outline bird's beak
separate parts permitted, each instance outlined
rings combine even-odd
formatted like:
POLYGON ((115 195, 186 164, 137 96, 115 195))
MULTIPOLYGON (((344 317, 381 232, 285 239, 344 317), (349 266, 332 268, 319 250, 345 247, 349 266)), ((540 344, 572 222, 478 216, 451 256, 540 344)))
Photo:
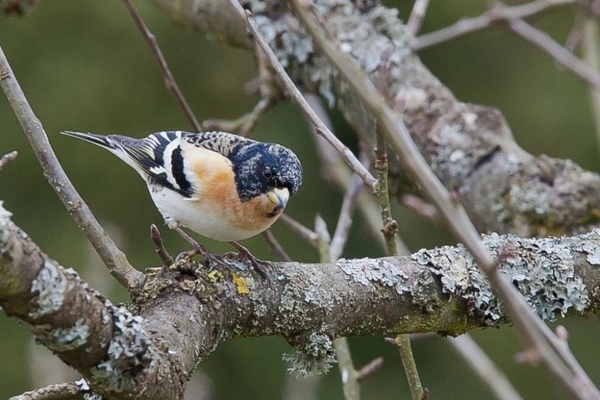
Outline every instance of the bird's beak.
POLYGON ((275 204, 277 208, 281 208, 281 209, 285 208, 289 199, 289 190, 286 188, 271 188, 267 193, 268 198, 275 204))

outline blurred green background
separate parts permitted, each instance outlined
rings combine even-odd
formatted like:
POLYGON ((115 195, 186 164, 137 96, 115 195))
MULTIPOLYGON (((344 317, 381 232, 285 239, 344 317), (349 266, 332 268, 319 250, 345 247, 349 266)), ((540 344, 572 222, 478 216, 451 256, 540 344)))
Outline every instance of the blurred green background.
MULTIPOLYGON (((104 150, 57 134, 62 129, 141 136, 163 129, 190 129, 181 112, 165 88, 158 67, 120 1, 58 0, 41 2, 33 12, 23 18, 0 16, 0 42, 31 104, 43 124, 63 166, 100 221, 111 230, 135 267, 158 265, 148 234, 148 225, 162 222, 137 174, 104 150)), ((425 51, 421 56, 430 69, 464 101, 495 106, 503 112, 520 144, 531 153, 572 159, 587 169, 598 171, 600 164, 586 87, 570 73, 558 69, 552 60, 506 30, 493 29, 425 51)), ((46 181, 4 96, 0 94, 0 153, 18 149, 20 157, 0 174, 0 198, 14 215, 14 219, 46 252, 66 266, 72 266, 116 303, 127 298, 115 285, 46 181)), ((175 24, 147 1, 137 1, 138 8, 160 43, 173 72, 198 118, 234 119, 252 108, 258 97, 243 95, 243 84, 256 75, 252 53, 212 43, 197 33, 175 24)), ((221 345, 199 368, 210 388, 210 399, 280 399, 285 389, 286 371, 280 355, 291 350, 282 338, 261 338, 232 341, 221 345)), ((317 212, 334 228, 343 193, 323 181, 308 127, 295 107, 283 103, 263 116, 254 132, 257 139, 283 143, 296 151, 305 166, 305 185, 287 209, 290 215, 311 227, 317 212)), ((414 350, 424 384, 437 399, 491 399, 489 391, 440 337, 415 341, 414 350)), ((0 313, 0 399, 39 386, 38 377, 56 368, 47 366, 27 331, 0 313)), ((474 332, 474 337, 506 373, 526 399, 562 399, 567 397, 542 369, 514 364, 512 356, 522 348, 512 327, 474 332)), ((379 337, 350 339, 358 367, 380 355, 385 358, 384 368, 364 384, 364 399, 408 398, 408 392, 397 353, 379 337)), ((571 347, 596 382, 600 383, 599 326, 595 318, 558 321, 569 329, 571 347)), ((401 235, 412 251, 454 241, 440 228, 397 207, 401 235)), ((432 2, 422 32, 431 31, 485 10, 485 1, 447 2, 432 2)), ((363 221, 357 216, 344 257, 379 256, 383 253, 373 239, 361 236, 363 221)), ((316 253, 279 223, 272 229, 293 258, 303 261, 317 261, 316 253)), ((573 11, 563 10, 546 16, 535 23, 563 42, 573 23, 573 11)), ((334 368, 317 387, 318 399, 343 399, 340 380, 334 368)), ((336 112, 331 113, 337 134, 352 147, 355 137, 336 112)), ((172 253, 188 248, 181 238, 163 228, 165 243, 172 253)), ((260 237, 244 242, 258 257, 273 258, 260 237)), ((413 2, 397 0, 401 16, 405 16, 413 2)), ((216 252, 231 250, 216 242, 205 241, 216 252)))

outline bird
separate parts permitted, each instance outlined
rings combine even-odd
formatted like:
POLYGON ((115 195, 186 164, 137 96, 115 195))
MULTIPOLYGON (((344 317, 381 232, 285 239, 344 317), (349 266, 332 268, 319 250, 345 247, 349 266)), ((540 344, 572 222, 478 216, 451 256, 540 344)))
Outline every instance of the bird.
POLYGON ((179 131, 164 131, 152 133, 144 138, 134 138, 117 134, 105 135, 64 130, 62 134, 92 143, 111 152, 135 170, 145 181, 151 197, 167 226, 176 231, 210 262, 217 259, 182 228, 187 228, 205 237, 230 243, 237 249, 240 256, 251 263, 264 276, 268 275, 260 266, 260 262, 243 246, 236 242, 255 236, 268 229, 282 214, 291 196, 297 192, 302 183, 302 163, 290 149, 278 144, 261 142, 234 134, 220 131, 209 131, 198 133, 179 131))

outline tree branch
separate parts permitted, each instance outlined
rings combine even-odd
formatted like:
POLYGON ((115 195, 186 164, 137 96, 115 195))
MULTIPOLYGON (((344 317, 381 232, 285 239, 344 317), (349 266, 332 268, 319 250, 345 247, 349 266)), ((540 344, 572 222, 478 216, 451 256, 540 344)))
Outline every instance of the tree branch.
POLYGON ((173 96, 175 100, 182 110, 185 116, 195 132, 202 132, 203 130, 201 125, 196 118, 187 101, 183 95, 166 61, 155 36, 150 31, 135 7, 130 0, 122 0, 126 8, 133 19, 137 27, 150 48, 153 55, 158 63, 164 78, 165 87, 173 96))
POLYGON ((263 37, 259 30, 258 26, 254 20, 240 5, 236 0, 229 0, 232 5, 240 17, 246 19, 248 26, 254 37, 254 38, 265 54, 270 64, 281 78, 284 86, 287 92, 292 99, 302 110, 308 119, 314 127, 315 131, 325 139, 340 155, 353 170, 365 183, 369 187, 373 189, 377 182, 368 170, 360 162, 354 155, 330 130, 323 122, 308 103, 298 88, 292 81, 277 58, 275 54, 263 37))
POLYGON ((20 395, 12 397, 8 400, 84 400, 86 399, 85 395, 90 393, 89 387, 84 379, 78 381, 69 383, 55 384, 23 393, 20 395))
POLYGON ((553 40, 551 36, 535 28, 531 25, 521 19, 515 19, 510 21, 508 25, 510 29, 521 37, 547 53, 561 65, 572 72, 595 90, 600 90, 600 72, 596 70, 574 55, 559 43, 553 40))
MULTIPOLYGON (((281 335, 296 347, 296 354, 286 357, 293 362, 292 369, 305 373, 326 370, 333 359, 332 339, 343 336, 420 332, 437 332, 454 335, 479 327, 488 327, 510 322, 489 283, 462 246, 420 251, 408 257, 389 257, 377 259, 345 260, 324 264, 272 263, 278 277, 267 283, 245 271, 236 271, 235 278, 226 271, 208 274, 203 267, 191 264, 185 273, 167 269, 147 277, 143 288, 133 294, 133 314, 122 307, 117 307, 85 285, 73 271, 64 269, 48 258, 9 220, 10 213, 0 207, 0 305, 6 313, 21 320, 40 341, 86 377, 94 391, 112 399, 130 398, 132 392, 140 399, 176 398, 197 362, 210 354, 221 341, 239 337, 281 335), (166 383, 163 376, 179 377, 166 383)), ((584 235, 562 238, 529 239, 495 235, 485 237, 485 246, 498 260, 501 273, 518 288, 536 312, 545 319, 600 310, 600 295, 596 289, 600 284, 600 230, 584 235)))
POLYGON ((83 200, 70 181, 59 162, 51 146, 45 131, 41 123, 34 113, 21 89, 1 47, 0 48, 0 84, 10 103, 44 171, 44 175, 79 227, 85 234, 111 273, 120 283, 129 288, 134 288, 140 285, 141 273, 131 266, 124 253, 122 253, 96 220, 88 206, 83 200))
POLYGON ((0 158, 0 171, 2 171, 5 166, 12 161, 15 160, 18 154, 17 151, 13 151, 6 154, 0 158))
POLYGON ((327 35, 327 29, 317 22, 322 15, 320 11, 311 4, 297 0, 289 0, 292 9, 312 38, 314 44, 336 69, 348 86, 365 104, 385 133, 401 162, 412 176, 422 187, 429 199, 434 202, 451 231, 468 248, 476 263, 490 281, 508 310, 526 345, 537 352, 545 366, 575 398, 585 399, 589 398, 600 399, 600 393, 569 350, 562 346, 554 334, 537 318, 531 312, 510 281, 497 271, 497 263, 485 248, 460 202, 454 199, 429 168, 416 146, 399 114, 393 111, 381 97, 379 92, 369 78, 360 69, 355 59, 346 56, 340 49, 339 43, 327 35))
POLYGON ((537 0, 526 4, 510 7, 505 7, 496 5, 479 16, 471 18, 464 18, 454 24, 436 31, 424 34, 418 37, 413 46, 414 50, 418 52, 430 47, 452 40, 462 36, 475 33, 487 28, 504 24, 518 18, 525 19, 540 15, 543 13, 558 7, 571 6, 575 4, 575 0, 537 0))
MULTIPOLYGON (((412 39, 397 16, 395 10, 378 5, 366 13, 348 3, 347 7, 319 6, 331 36, 357 61, 364 74, 375 82, 382 81, 382 95, 389 104, 403 104, 403 120, 425 159, 445 186, 457 192, 478 229, 487 232, 511 232, 521 236, 569 234, 599 226, 600 194, 600 177, 596 174, 583 170, 573 162, 542 156, 535 157, 521 149, 515 142, 509 127, 500 112, 490 107, 462 103, 425 68, 411 48, 412 39)), ((258 25, 291 77, 303 91, 316 91, 332 105, 336 105, 368 146, 374 147, 373 119, 361 99, 353 93, 334 70, 314 49, 311 41, 288 11, 277 6, 280 2, 247 0, 246 4, 254 10, 258 25)), ((186 20, 199 29, 209 29, 212 35, 225 34, 201 22, 215 17, 210 11, 230 2, 224 0, 181 0, 177 1, 151 0, 181 20, 186 20), (193 8, 192 3, 204 6, 193 8)), ((390 184, 398 190, 394 194, 399 199, 407 188, 405 172, 395 157, 390 157, 390 184)))

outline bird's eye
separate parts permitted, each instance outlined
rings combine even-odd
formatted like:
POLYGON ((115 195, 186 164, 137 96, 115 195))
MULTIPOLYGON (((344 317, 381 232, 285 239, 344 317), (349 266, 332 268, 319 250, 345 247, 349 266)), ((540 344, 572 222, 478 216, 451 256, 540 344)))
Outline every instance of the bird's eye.
POLYGON ((263 171, 263 174, 264 178, 269 179, 271 179, 273 176, 273 172, 271 168, 270 167, 266 167, 263 171))

